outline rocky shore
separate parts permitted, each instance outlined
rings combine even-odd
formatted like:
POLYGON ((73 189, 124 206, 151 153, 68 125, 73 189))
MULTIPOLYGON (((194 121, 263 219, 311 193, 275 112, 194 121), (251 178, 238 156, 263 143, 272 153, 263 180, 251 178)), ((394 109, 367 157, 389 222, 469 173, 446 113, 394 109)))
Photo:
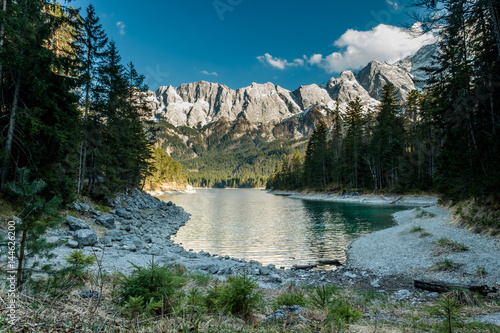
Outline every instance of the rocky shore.
MULTIPOLYGON (((462 229, 450 226, 439 228, 443 234, 431 227, 435 222, 431 216, 416 217, 419 213, 415 209, 395 214, 398 226, 369 235, 352 243, 348 250, 348 263, 343 266, 320 266, 314 270, 294 269, 280 269, 273 265, 263 266, 256 261, 247 261, 237 258, 223 257, 202 251, 198 253, 184 249, 169 238, 189 220, 189 214, 171 202, 166 203, 156 198, 138 191, 133 191, 129 195, 118 198, 113 202, 114 209, 104 216, 84 204, 74 204, 80 215, 79 219, 68 215, 66 219, 67 229, 53 230, 49 232, 50 240, 66 243, 55 250, 57 257, 52 262, 63 266, 65 257, 75 248, 81 248, 87 253, 96 253, 102 262, 102 267, 105 272, 119 271, 126 273, 133 269, 131 263, 141 266, 146 264, 154 258, 155 262, 165 265, 180 264, 189 270, 202 272, 216 276, 222 279, 226 276, 245 272, 256 278, 262 287, 275 288, 291 283, 302 284, 320 284, 333 283, 339 286, 351 286, 358 289, 392 293, 404 297, 411 297, 406 291, 414 290, 413 279, 419 276, 431 279, 442 279, 465 283, 474 282, 487 283, 498 286, 500 282, 500 269, 494 258, 499 258, 498 245, 493 239, 489 241, 489 248, 474 250, 467 254, 471 265, 463 264, 463 269, 452 274, 432 270, 433 257, 419 257, 424 254, 432 256, 432 243, 442 235, 453 238, 454 233, 472 234, 462 229), (416 235, 410 235, 409 230, 415 225, 420 225, 431 233, 433 237, 421 239, 416 235), (486 275, 474 274, 478 264, 486 265, 486 275), (479 262, 473 258, 481 251, 485 251, 483 261, 479 262), (408 242, 408 237, 418 238, 419 242, 408 242), (418 258, 419 265, 415 264, 412 258, 418 258)), ((429 214, 435 214, 443 224, 448 224, 449 214, 445 209, 432 206, 424 209, 429 214)), ((433 199, 421 202, 424 206, 433 205, 433 199)), ((481 236, 475 235, 477 244, 483 242, 481 236)), ((475 249, 475 243, 467 242, 471 249, 475 249)), ((386 203, 393 198, 383 198, 386 203)))

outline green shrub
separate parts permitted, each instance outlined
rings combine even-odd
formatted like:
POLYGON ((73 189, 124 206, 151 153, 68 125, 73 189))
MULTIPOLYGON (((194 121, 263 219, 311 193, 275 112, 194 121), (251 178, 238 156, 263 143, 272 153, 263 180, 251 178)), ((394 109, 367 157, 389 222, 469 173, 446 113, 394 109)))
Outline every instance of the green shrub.
POLYGON ((338 298, 328 305, 328 309, 327 320, 331 323, 333 323, 336 328, 342 331, 344 327, 347 328, 353 322, 361 318, 363 314, 358 310, 353 307, 348 301, 344 299, 338 298))
POLYGON ((202 273, 195 273, 190 276, 192 280, 193 280, 200 286, 207 286, 211 279, 211 276, 208 274, 202 273))
POLYGON ((306 305, 306 299, 304 293, 301 291, 297 292, 285 292, 281 294, 276 298, 275 302, 278 307, 283 305, 288 306, 298 305, 302 307, 306 305))
POLYGON ((427 308, 430 313, 437 316, 443 320, 442 324, 438 327, 441 331, 450 333, 453 332, 453 328, 458 324, 458 320, 459 318, 458 313, 461 307, 452 294, 445 294, 435 302, 435 306, 427 308))
POLYGON ((425 230, 425 229, 419 226, 415 226, 417 227, 413 227, 410 231, 410 233, 412 233, 421 232, 425 230))
POLYGON ((453 252, 464 252, 469 250, 469 249, 465 244, 457 242, 445 237, 439 239, 435 244, 444 249, 446 249, 453 252))
POLYGON ((91 255, 87 255, 81 250, 74 250, 67 256, 64 259, 67 263, 74 267, 83 267, 85 268, 95 263, 95 256, 91 255))
POLYGON ((81 250, 74 250, 67 256, 64 259, 69 265, 56 270, 49 271, 49 277, 45 279, 35 280, 32 281, 33 290, 37 293, 45 292, 54 297, 62 296, 70 292, 72 289, 83 286, 88 278, 88 267, 95 263, 95 257, 92 255, 87 255, 81 250))
POLYGON ((130 296, 133 298, 133 306, 129 303, 129 308, 138 309, 141 296, 143 307, 148 312, 153 311, 157 313, 166 311, 177 301, 181 288, 185 282, 184 278, 176 274, 168 267, 159 265, 152 260, 146 267, 142 267, 132 264, 135 269, 130 275, 123 278, 118 284, 117 294, 119 303, 127 307, 127 303, 131 302, 130 296), (159 301, 161 306, 147 309, 147 304, 158 304, 159 301))
POLYGON ((435 270, 442 271, 451 271, 456 270, 459 266, 459 264, 453 262, 451 259, 445 258, 446 259, 439 260, 439 261, 435 263, 434 268, 435 270))
POLYGON ((259 306, 263 299, 262 291, 258 289, 258 286, 256 280, 246 274, 235 276, 228 276, 226 282, 221 286, 216 285, 208 289, 208 294, 206 298, 206 303, 209 308, 216 310, 239 315, 246 315, 259 306))
POLYGON ((485 277, 487 274, 487 272, 485 268, 481 266, 478 266, 476 269, 476 274, 481 277, 485 277))
POLYGON ((183 316, 186 314, 205 314, 208 310, 206 305, 205 298, 199 288, 194 287, 188 290, 187 296, 185 300, 187 304, 183 304, 178 307, 178 313, 183 316))
POLYGON ((317 286, 313 289, 311 297, 311 301, 313 305, 319 308, 324 308, 330 303, 331 303, 338 290, 336 286, 334 285, 320 285, 322 286, 317 286))

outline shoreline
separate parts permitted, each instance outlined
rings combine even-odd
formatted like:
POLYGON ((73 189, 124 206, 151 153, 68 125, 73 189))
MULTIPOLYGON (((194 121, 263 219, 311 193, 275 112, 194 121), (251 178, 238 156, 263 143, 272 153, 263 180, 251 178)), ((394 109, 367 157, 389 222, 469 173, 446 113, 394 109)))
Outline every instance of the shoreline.
MULTIPOLYGON (((416 224, 421 225, 433 233, 433 239, 440 237, 430 226, 435 224, 434 220, 450 213, 443 208, 434 206, 424 209, 431 213, 435 211, 436 218, 415 219, 416 209, 403 211, 394 214, 398 225, 359 238, 351 243, 346 250, 347 262, 344 266, 322 270, 305 270, 279 269, 272 265, 263 266, 256 261, 247 261, 237 258, 224 257, 202 251, 198 253, 185 249, 171 240, 181 226, 188 222, 190 216, 183 209, 170 202, 164 202, 153 196, 137 191, 116 201, 116 208, 110 215, 116 219, 116 227, 111 229, 101 228, 99 242, 92 247, 88 246, 81 248, 88 254, 96 252, 98 256, 103 258, 103 266, 107 272, 118 271, 128 273, 132 269, 130 262, 143 267, 154 256, 156 261, 163 265, 184 265, 188 270, 203 272, 223 279, 227 276, 245 272, 258 280, 261 287, 275 289, 291 283, 304 284, 334 284, 340 287, 350 287, 361 290, 383 292, 396 292, 403 289, 414 290, 413 281, 421 267, 405 260, 409 256, 405 253, 410 250, 417 254, 430 252, 426 249, 432 244, 431 237, 423 242, 413 244, 408 242, 408 229, 416 224), (107 236, 113 239, 109 242, 105 242, 107 236), (409 272, 416 267, 416 273, 409 272)), ((487 276, 479 281, 500 284, 500 269, 491 270, 493 264, 487 263, 487 276)), ((316 200, 318 197, 323 200, 359 203, 365 196, 338 199, 322 195, 307 195, 308 200, 316 200)), ((63 245, 56 250, 57 258, 52 262, 61 265, 65 264, 63 258, 75 249, 63 245)), ((52 234, 53 241, 66 240, 69 244, 72 234, 57 230, 60 234, 52 234)), ((448 274, 420 274, 420 276, 449 280, 448 274)), ((457 227, 449 226, 454 230, 474 235, 482 243, 482 236, 476 235, 457 227)), ((467 277, 474 277, 475 266, 465 271, 467 277)), ((388 198, 377 198, 380 204, 388 204, 388 198)), ((458 274, 458 282, 467 282, 475 279, 465 279, 458 274)), ((88 219, 83 219, 93 229, 99 229, 88 219)), ((371 199, 360 202, 372 204, 375 200, 371 199)), ((453 240, 453 233, 445 235, 453 240)), ((426 199, 425 204, 434 202, 426 199)), ((411 235, 418 239, 417 235, 411 235)))
POLYGON ((296 199, 320 201, 353 203, 379 205, 389 205, 394 204, 394 205, 417 206, 436 206, 439 197, 430 195, 429 196, 405 195, 398 196, 390 195, 347 195, 333 194, 305 193, 294 191, 269 191, 270 194, 281 195, 296 199))
POLYGON ((347 264, 362 269, 369 269, 377 275, 382 276, 400 274, 412 279, 438 280, 458 284, 477 284, 500 288, 500 240, 494 237, 477 234, 464 228, 453 224, 451 211, 438 205, 422 209, 414 209, 398 212, 393 215, 397 225, 390 228, 375 232, 357 239, 350 244, 346 252, 347 258, 347 264), (455 250, 450 246, 439 245, 439 241, 445 239, 466 246, 461 250, 455 250), (444 260, 449 260, 451 267, 439 267, 444 260))

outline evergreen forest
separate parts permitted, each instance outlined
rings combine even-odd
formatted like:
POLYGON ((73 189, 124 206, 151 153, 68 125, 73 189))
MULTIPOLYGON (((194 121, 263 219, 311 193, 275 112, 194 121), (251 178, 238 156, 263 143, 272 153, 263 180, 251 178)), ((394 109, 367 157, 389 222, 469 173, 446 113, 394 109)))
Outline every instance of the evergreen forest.
POLYGON ((330 129, 323 123, 318 126, 308 143, 305 156, 296 152, 283 158, 268 181, 267 187, 277 189, 305 189, 353 192, 359 191, 404 193, 423 191, 434 191, 453 201, 472 199, 495 210, 499 208, 500 164, 500 25, 496 14, 499 5, 492 1, 417 1, 416 6, 428 10, 433 14, 421 19, 428 30, 438 28, 440 53, 426 70, 430 78, 424 91, 411 91, 405 103, 399 100, 392 84, 384 86, 381 104, 372 110, 364 106, 358 98, 350 102, 344 115, 336 110, 334 116, 335 121, 330 129))

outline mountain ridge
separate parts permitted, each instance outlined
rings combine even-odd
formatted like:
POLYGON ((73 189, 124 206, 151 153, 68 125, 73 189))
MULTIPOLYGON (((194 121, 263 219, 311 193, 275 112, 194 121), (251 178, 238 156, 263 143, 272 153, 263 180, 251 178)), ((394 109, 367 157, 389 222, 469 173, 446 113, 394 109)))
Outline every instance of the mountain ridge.
POLYGON ((286 89, 271 82, 263 83, 256 83, 234 90, 225 85, 214 82, 202 81, 190 83, 185 83, 176 88, 172 86, 161 86, 154 92, 150 91, 149 96, 156 119, 162 119, 176 126, 187 126, 193 128, 199 128, 215 122, 220 121, 224 118, 232 123, 242 116, 257 127, 264 123, 271 123, 275 125, 289 118, 303 114, 315 106, 321 107, 326 111, 335 109, 337 101, 340 103, 339 108, 344 111, 349 101, 358 96, 366 106, 373 107, 379 103, 384 85, 391 83, 395 85, 400 99, 404 101, 411 90, 416 89, 422 89, 425 78, 424 67, 428 67, 430 63, 429 59, 437 53, 437 46, 432 44, 425 46, 413 55, 394 63, 372 61, 357 73, 350 71, 344 71, 337 77, 332 77, 326 84, 320 85, 315 84, 303 85, 292 91, 286 89))

